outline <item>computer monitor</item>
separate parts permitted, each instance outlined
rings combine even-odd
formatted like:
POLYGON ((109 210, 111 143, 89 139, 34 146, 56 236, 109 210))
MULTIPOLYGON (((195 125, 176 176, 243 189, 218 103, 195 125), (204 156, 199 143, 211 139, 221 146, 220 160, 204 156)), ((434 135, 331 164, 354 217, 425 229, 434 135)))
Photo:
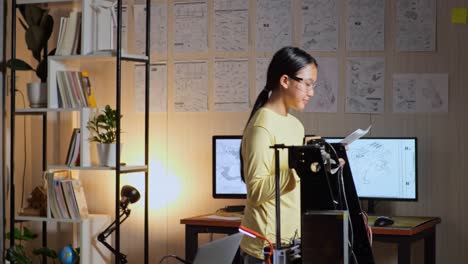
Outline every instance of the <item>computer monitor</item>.
MULTIPOLYGON (((416 201, 418 197, 417 186, 417 138, 413 137, 371 137, 367 138, 361 138, 351 143, 347 151, 347 155, 359 199, 376 200, 393 200, 416 201)), ((325 137, 325 140, 330 143, 339 142, 342 138, 325 137)))
POLYGON ((213 182, 212 194, 214 198, 227 198, 242 199, 246 198, 247 189, 244 182, 242 181, 240 173, 240 153, 239 153, 242 136, 227 136, 213 136, 212 138, 213 182))

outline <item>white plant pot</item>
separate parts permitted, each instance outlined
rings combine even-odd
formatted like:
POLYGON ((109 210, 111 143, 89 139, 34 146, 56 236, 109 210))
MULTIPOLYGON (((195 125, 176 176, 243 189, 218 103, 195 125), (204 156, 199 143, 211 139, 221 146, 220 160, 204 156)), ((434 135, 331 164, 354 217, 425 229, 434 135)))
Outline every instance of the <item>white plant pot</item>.
MULTIPOLYGON (((98 143, 97 146, 98 156, 100 165, 103 166, 115 167, 116 165, 116 159, 115 161, 116 155, 116 145, 117 144, 113 143, 108 144, 98 143)), ((122 146, 123 144, 121 142, 120 147, 120 151, 122 150, 122 146)))
POLYGON ((41 83, 37 82, 35 83, 27 83, 27 93, 29 104, 31 108, 43 108, 47 107, 47 83, 41 83))

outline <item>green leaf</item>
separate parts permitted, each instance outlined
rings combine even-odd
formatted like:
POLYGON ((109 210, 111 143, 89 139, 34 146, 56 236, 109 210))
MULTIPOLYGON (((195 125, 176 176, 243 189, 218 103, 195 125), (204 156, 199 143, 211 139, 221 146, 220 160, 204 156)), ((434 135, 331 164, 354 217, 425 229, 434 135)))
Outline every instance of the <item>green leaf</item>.
POLYGON ((20 18, 19 21, 21 25, 25 31, 29 28, 28 27, 25 21, 23 21, 25 20, 20 18))
POLYGON ((24 61, 20 59, 13 59, 8 61, 7 60, 6 66, 10 68, 11 68, 14 64, 15 70, 20 70, 24 71, 31 70, 35 71, 34 70, 29 64, 24 61))
POLYGON ((24 240, 31 240, 37 238, 37 234, 34 234, 31 230, 26 227, 23 227, 24 232, 23 234, 24 238, 27 238, 24 240))
POLYGON ((43 34, 42 45, 45 46, 46 46, 47 42, 51 35, 53 31, 54 20, 53 19, 49 14, 44 14, 40 23, 40 26, 43 30, 43 34))
POLYGON ((47 41, 47 39, 45 39, 45 29, 44 29, 37 25, 33 25, 29 27, 29 28, 25 33, 25 37, 28 49, 33 53, 34 57, 38 62, 39 60, 40 62, 41 58, 40 54, 44 46, 44 40, 47 41))
POLYGON ((21 245, 14 245, 14 246, 8 249, 7 248, 6 256, 6 260, 8 260, 12 263, 21 264, 32 264, 33 262, 27 255, 23 246, 21 245))
POLYGON ((24 17, 27 22, 29 26, 35 25, 39 25, 40 22, 44 13, 48 12, 36 5, 27 5, 25 9, 25 12, 24 17))
POLYGON ((36 70, 36 74, 39 78, 42 81, 40 82, 46 83, 47 81, 47 60, 42 60, 37 66, 36 70))
POLYGON ((45 256, 53 259, 57 259, 58 257, 58 255, 56 251, 52 249, 45 247, 40 247, 42 248, 35 249, 33 250, 33 254, 37 256, 37 255, 41 256, 45 256))

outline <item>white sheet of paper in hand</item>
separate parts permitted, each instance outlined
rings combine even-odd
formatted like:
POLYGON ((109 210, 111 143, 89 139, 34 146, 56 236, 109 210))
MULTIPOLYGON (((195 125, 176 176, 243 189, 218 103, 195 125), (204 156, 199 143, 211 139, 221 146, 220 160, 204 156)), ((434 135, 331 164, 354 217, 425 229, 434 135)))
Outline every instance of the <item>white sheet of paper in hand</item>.
POLYGON ((342 140, 339 142, 341 143, 349 145, 350 144, 355 141, 355 140, 360 138, 368 133, 371 128, 372 125, 369 125, 369 126, 366 130, 358 129, 353 132, 346 137, 342 140))

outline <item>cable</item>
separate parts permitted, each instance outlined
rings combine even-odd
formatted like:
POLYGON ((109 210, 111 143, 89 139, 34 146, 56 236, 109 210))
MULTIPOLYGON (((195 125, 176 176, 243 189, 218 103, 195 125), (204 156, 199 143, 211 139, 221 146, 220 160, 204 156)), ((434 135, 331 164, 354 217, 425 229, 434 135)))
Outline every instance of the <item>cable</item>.
MULTIPOLYGON (((21 200, 20 204, 21 208, 24 208, 24 202, 25 182, 25 176, 27 160, 26 139, 26 130, 27 129, 23 129, 23 138, 24 142, 23 146, 24 156, 23 170, 22 175, 22 185, 21 196, 21 200)), ((24 108, 25 106, 25 102, 24 95, 21 90, 16 89, 16 93, 17 92, 21 95, 23 106, 24 108)), ((24 128, 26 127, 26 119, 24 116, 23 120, 23 124, 24 128)))
MULTIPOLYGON (((24 158, 22 176, 22 182, 21 197, 20 204, 21 208, 24 208, 24 203, 25 183, 26 166, 27 162, 26 137, 26 119, 27 118, 23 117, 23 144, 24 158)), ((22 101, 24 109, 26 107, 25 98, 24 100, 24 95, 21 90, 15 89, 15 91, 19 93, 21 96, 22 101)), ((24 229, 23 228, 23 222, 21 222, 20 225, 20 230, 24 229)), ((20 241, 20 246, 22 243, 22 241, 20 241)), ((15 113, 10 113, 13 114, 15 113)), ((10 172, 13 173, 15 172, 10 172)))
POLYGON ((355 264, 358 264, 358 261, 356 256, 353 250, 351 248, 351 255, 353 258, 355 264))
POLYGON ((165 259, 170 258, 174 258, 178 260, 183 263, 190 264, 192 263, 181 258, 176 255, 167 255, 165 256, 164 256, 160 259, 159 264, 161 264, 165 259))
POLYGON ((264 240, 268 242, 270 250, 266 259, 266 263, 268 264, 272 264, 271 259, 272 256, 274 252, 274 248, 272 243, 268 239, 268 238, 255 231, 245 227, 241 225, 238 230, 242 233, 249 236, 253 238, 259 238, 264 240))
POLYGON ((372 230, 368 222, 368 216, 366 212, 362 211, 361 211, 365 225, 366 225, 366 227, 368 238, 369 241, 371 246, 372 246, 372 230))

